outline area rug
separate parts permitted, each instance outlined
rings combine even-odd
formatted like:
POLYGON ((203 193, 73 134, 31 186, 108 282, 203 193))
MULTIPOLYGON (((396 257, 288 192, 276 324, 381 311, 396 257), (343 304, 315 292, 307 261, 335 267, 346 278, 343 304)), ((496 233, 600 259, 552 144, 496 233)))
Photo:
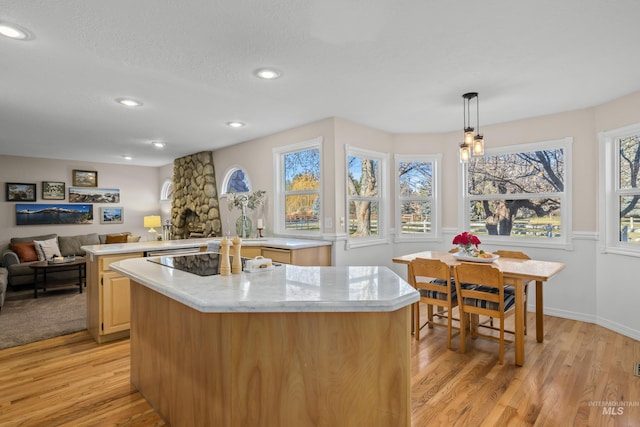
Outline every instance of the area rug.
POLYGON ((40 291, 37 299, 33 299, 33 291, 8 291, 4 306, 0 312, 0 349, 8 348, 75 332, 86 329, 86 292, 80 294, 77 289, 52 289, 45 292, 40 291))

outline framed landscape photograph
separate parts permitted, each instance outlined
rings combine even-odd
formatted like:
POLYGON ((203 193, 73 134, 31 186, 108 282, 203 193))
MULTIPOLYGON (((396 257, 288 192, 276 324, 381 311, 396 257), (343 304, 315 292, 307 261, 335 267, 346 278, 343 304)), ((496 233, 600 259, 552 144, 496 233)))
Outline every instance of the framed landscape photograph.
POLYGON ((100 210, 100 222, 104 224, 123 224, 123 207, 101 207, 100 210))
POLYGON ((13 201, 36 202, 36 184, 24 183, 6 183, 6 201, 13 201))
POLYGON ((72 205, 68 204, 22 204, 18 203, 16 206, 16 225, 33 225, 56 224, 93 224, 93 205, 89 204, 82 205, 76 204, 72 205))
POLYGON ((42 181, 42 199, 47 200, 65 200, 65 182, 60 182, 42 181))
POLYGON ((97 187, 98 183, 98 175, 97 171, 73 170, 72 175, 72 186, 89 187, 97 187))
POLYGON ((69 203, 120 203, 120 189, 91 188, 75 187, 69 187, 69 203))

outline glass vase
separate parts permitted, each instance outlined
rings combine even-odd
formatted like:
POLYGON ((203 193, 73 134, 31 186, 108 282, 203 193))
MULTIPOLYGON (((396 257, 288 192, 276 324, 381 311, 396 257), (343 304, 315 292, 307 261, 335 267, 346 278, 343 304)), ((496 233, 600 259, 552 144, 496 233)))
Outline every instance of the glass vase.
POLYGON ((466 256, 473 257, 475 254, 474 248, 475 249, 473 245, 459 245, 458 248, 458 254, 462 256, 466 256))

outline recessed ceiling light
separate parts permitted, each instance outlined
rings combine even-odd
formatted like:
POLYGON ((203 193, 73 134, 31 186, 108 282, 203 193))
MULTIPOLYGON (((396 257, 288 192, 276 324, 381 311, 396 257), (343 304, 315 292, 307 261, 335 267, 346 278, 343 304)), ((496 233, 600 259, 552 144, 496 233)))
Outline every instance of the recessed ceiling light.
POLYGON ((239 128, 245 126, 245 123, 238 121, 229 121, 231 122, 227 122, 227 125, 234 128, 239 128))
POLYGON ((0 35, 13 39, 18 40, 28 40, 33 39, 33 35, 25 29, 17 25, 4 22, 0 22, 0 35))
POLYGON ((124 159, 129 161, 133 159, 133 157, 129 155, 124 155, 122 156, 123 158, 124 159))
POLYGON ((280 77, 282 73, 279 71, 274 69, 268 68, 259 68, 261 69, 257 69, 254 73, 257 77, 262 79, 271 80, 276 79, 280 77))
POLYGON ((129 107, 138 107, 143 105, 144 104, 140 101, 130 98, 117 98, 116 101, 117 102, 122 105, 129 107))
POLYGON ((167 144, 161 141, 153 141, 152 144, 155 148, 164 148, 166 145, 167 144))

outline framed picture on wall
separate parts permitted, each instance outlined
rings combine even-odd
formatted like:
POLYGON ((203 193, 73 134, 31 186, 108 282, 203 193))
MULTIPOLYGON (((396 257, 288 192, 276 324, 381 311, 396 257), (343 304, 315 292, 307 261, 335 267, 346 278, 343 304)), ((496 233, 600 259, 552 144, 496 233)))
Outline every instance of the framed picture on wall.
POLYGON ((103 224, 123 224, 123 207, 101 207, 100 210, 100 222, 103 224))
POLYGON ((15 201, 36 202, 36 184, 24 183, 6 183, 6 201, 15 201))
POLYGON ((98 183, 98 175, 97 171, 72 170, 72 185, 82 187, 97 187, 98 183))
POLYGON ((87 204, 83 205, 75 204, 26 204, 18 203, 15 205, 16 213, 16 225, 34 225, 57 224, 93 224, 93 204, 87 204))
POLYGON ((78 187, 69 187, 69 203, 120 203, 120 190, 118 189, 90 188, 78 187))
POLYGON ((65 200, 65 182, 60 182, 42 181, 42 199, 47 200, 65 200))

